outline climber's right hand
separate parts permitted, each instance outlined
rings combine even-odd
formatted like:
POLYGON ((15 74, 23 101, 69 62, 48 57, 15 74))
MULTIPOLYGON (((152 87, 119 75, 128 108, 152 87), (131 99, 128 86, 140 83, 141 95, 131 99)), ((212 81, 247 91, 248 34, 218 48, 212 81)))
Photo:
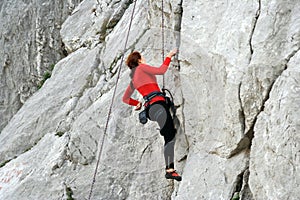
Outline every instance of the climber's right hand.
POLYGON ((137 111, 141 109, 142 108, 142 104, 143 103, 139 102, 136 107, 135 110, 137 111))
POLYGON ((175 49, 171 50, 167 56, 168 57, 172 58, 178 51, 178 50, 176 47, 175 49))

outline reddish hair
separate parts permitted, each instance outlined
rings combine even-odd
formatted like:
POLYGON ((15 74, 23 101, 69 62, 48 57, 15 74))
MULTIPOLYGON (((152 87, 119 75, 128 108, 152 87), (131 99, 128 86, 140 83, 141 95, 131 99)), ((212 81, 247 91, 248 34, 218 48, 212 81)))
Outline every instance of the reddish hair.
POLYGON ((139 52, 135 51, 131 53, 128 57, 126 61, 126 65, 131 69, 132 69, 138 66, 139 65, 139 61, 141 58, 141 54, 139 52))

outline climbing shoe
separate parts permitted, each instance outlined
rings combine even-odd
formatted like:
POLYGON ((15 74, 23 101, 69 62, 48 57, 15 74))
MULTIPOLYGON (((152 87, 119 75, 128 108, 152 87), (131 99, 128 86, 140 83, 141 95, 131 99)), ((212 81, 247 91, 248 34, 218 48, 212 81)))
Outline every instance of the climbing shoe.
POLYGON ((178 181, 181 181, 182 179, 182 178, 175 170, 171 172, 166 172, 165 177, 167 179, 174 179, 178 181))

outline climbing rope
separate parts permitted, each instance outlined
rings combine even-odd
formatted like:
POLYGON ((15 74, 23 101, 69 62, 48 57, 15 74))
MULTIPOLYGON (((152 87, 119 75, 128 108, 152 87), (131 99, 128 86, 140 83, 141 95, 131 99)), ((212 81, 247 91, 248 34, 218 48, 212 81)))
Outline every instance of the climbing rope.
POLYGON ((123 55, 122 55, 120 64, 119 64, 117 76, 115 87, 114 89, 112 98, 108 113, 105 127, 103 136, 101 142, 99 137, 99 141, 100 147, 98 155, 95 169, 93 177, 89 194, 88 199, 89 200, 91 199, 92 194, 95 182, 96 182, 96 177, 98 170, 103 149, 106 133, 107 133, 108 125, 112 111, 112 109, 114 101, 116 94, 117 86, 119 81, 122 64, 124 60, 124 56, 126 51, 129 35, 131 28, 135 10, 137 0, 135 0, 134 3, 133 9, 132 11, 129 25, 126 38, 124 47, 123 51, 123 55))
MULTIPOLYGON (((162 0, 161 3, 161 24, 162 40, 162 62, 164 62, 165 57, 164 42, 165 44, 164 39, 164 0, 162 0)), ((162 88, 164 91, 165 87, 165 77, 163 74, 163 84, 162 88)))

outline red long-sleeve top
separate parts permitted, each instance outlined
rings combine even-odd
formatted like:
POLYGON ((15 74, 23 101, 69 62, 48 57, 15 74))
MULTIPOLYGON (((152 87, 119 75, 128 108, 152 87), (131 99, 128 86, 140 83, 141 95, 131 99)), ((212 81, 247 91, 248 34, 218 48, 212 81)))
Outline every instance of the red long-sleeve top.
MULTIPOLYGON (((131 98, 131 96, 133 93, 135 89, 144 97, 151 93, 156 91, 161 92, 161 91, 157 83, 157 80, 155 75, 160 75, 164 74, 167 70, 171 60, 171 58, 167 56, 163 63, 160 67, 156 67, 150 66, 146 64, 140 64, 136 69, 132 79, 132 84, 130 83, 127 88, 123 96, 123 102, 133 106, 137 106, 139 102, 138 100, 131 98)), ((157 96, 152 99, 151 98, 150 104, 151 104, 158 101, 164 101, 164 98, 161 96, 157 96)))

